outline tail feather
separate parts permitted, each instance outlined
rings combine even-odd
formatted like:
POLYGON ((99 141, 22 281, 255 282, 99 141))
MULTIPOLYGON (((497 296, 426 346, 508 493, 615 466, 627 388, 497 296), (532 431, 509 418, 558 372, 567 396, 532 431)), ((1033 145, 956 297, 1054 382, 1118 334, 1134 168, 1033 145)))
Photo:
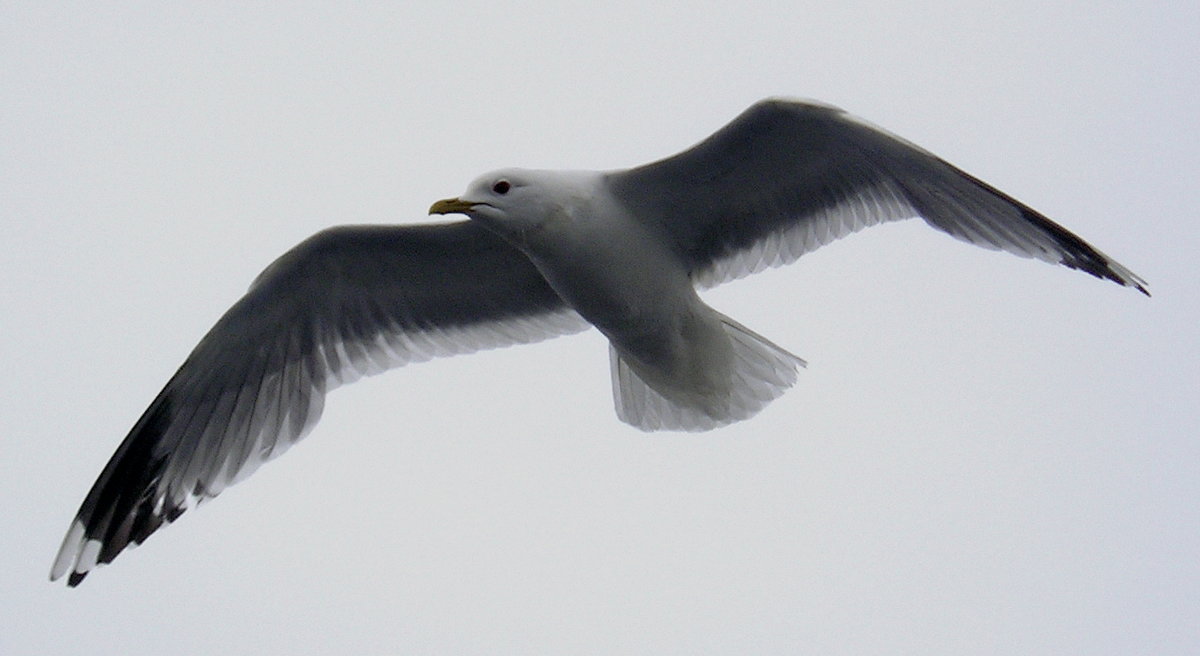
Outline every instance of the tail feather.
POLYGON ((681 399, 677 395, 663 394, 644 381, 633 366, 610 344, 610 353, 614 400, 618 417, 623 421, 645 431, 663 430, 697 432, 710 430, 752 417, 797 382, 798 368, 806 366, 806 362, 724 315, 720 317, 723 331, 729 339, 734 357, 730 383, 721 398, 681 399))

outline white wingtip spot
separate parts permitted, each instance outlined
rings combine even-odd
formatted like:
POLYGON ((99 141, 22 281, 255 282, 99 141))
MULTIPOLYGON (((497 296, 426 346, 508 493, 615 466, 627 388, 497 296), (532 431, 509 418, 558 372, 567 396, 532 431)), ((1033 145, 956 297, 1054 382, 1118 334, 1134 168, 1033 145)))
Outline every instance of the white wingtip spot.
POLYGON ((82 523, 77 519, 72 522, 71 526, 62 543, 51 569, 50 578, 51 582, 57 580, 67 573, 80 551, 83 540, 84 528, 82 523))
POLYGON ((75 567, 76 573, 86 573, 97 567, 98 556, 101 548, 101 542, 97 540, 86 540, 75 567))

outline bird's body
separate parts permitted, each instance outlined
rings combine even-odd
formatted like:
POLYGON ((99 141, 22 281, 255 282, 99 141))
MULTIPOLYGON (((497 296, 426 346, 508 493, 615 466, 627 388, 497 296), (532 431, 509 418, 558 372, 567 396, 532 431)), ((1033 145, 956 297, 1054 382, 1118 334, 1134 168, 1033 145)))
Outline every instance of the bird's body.
POLYGON ((706 430, 751 417, 792 385, 803 361, 702 302, 697 290, 788 262, 843 235, 877 223, 919 216, 932 226, 970 243, 1060 264, 1146 292, 1143 280, 1051 220, 931 154, 826 105, 770 99, 757 104, 714 135, 678 155, 642 167, 610 172, 504 170, 478 178, 462 197, 434 203, 430 213, 465 213, 471 220, 424 226, 340 227, 311 237, 271 265, 207 334, 133 428, 88 493, 51 569, 52 580, 69 573, 70 586, 176 517, 195 502, 215 495, 297 441, 314 425, 327 390, 366 374, 433 357, 541 340, 595 326, 610 340, 614 397, 619 418, 644 430, 706 430))
POLYGON ((708 306, 699 298, 686 255, 673 247, 663 227, 638 215, 613 189, 611 173, 509 169, 488 174, 477 180, 463 197, 434 204, 431 212, 462 212, 491 229, 528 257, 557 295, 609 339, 618 417, 644 430, 707 430, 752 416, 795 382, 795 369, 804 362, 708 306))

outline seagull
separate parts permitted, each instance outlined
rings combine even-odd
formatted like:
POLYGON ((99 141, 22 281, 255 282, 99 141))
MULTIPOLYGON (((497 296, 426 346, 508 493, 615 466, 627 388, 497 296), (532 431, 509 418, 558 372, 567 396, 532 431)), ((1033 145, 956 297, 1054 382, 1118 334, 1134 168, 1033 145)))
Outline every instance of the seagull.
POLYGON ((463 214, 468 219, 423 225, 333 227, 312 236, 270 264, 198 344, 129 432, 86 496, 53 563, 50 578, 76 586, 92 571, 282 453, 308 433, 320 416, 326 391, 366 375, 433 358, 538 341, 595 327, 609 340, 613 394, 618 418, 641 430, 705 431, 748 419, 792 386, 804 361, 701 301, 696 291, 790 262, 842 236, 884 222, 919 217, 934 228, 971 244, 1062 265, 1149 294, 1143 279, 1045 216, 929 152, 828 104, 769 98, 755 104, 709 138, 675 156, 631 169, 598 172, 506 169, 477 178, 460 197, 435 202, 429 214, 463 214))

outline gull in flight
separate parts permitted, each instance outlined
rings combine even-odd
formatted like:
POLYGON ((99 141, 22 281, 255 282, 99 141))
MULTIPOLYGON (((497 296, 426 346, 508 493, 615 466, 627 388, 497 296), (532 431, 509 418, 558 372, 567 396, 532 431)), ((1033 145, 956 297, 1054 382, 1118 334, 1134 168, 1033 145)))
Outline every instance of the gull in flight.
POLYGON ((695 291, 795 260, 822 245, 873 224, 916 217, 962 241, 1072 268, 1147 293, 1144 280, 1050 219, 934 155, 827 104, 771 99, 757 103, 713 135, 680 154, 636 168, 603 172, 506 169, 479 177, 461 197, 434 202, 430 214, 464 214, 468 220, 423 225, 334 227, 312 236, 272 263, 202 339, 122 442, 81 504, 52 567, 51 580, 67 575, 70 587, 199 502, 215 496, 300 440, 316 422, 329 389, 400 365, 488 348, 530 343, 595 327, 608 338, 616 415, 641 430, 705 431, 751 417, 793 384, 804 361, 704 303, 695 291))

